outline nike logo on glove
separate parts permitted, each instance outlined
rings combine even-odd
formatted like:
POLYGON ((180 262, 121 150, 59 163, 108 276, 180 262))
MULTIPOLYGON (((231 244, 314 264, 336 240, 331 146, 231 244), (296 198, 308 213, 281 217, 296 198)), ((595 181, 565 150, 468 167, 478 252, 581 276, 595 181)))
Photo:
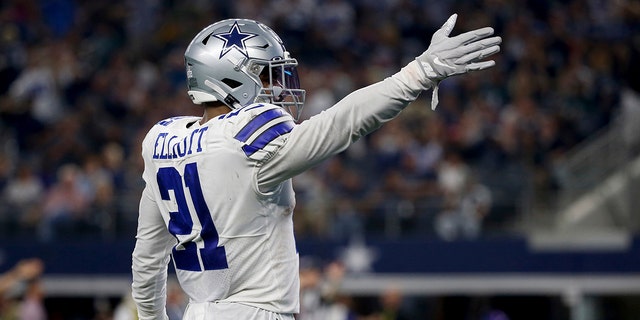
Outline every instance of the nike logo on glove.
POLYGON ((434 63, 441 66, 450 68, 451 66, 447 64, 446 64, 443 62, 437 57, 436 56, 433 60, 434 63))

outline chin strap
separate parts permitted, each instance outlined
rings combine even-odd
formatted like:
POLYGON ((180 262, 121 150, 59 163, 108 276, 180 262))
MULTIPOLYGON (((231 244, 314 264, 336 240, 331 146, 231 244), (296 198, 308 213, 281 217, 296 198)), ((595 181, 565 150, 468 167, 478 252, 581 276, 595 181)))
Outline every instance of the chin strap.
POLYGON ((225 97, 222 102, 223 102, 227 105, 232 109, 238 109, 242 107, 237 99, 230 95, 225 93, 222 88, 221 88, 217 85, 209 80, 205 80, 204 83, 205 85, 217 93, 220 97, 225 97))

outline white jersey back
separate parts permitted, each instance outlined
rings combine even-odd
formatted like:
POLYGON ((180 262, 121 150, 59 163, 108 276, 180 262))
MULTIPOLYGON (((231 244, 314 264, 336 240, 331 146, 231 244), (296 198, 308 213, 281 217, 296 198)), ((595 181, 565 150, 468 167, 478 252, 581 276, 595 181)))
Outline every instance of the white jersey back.
POLYGON ((399 72, 384 80, 353 92, 330 108, 296 125, 289 114, 279 107, 271 105, 253 104, 211 120, 201 126, 197 117, 172 118, 160 122, 151 129, 143 142, 144 176, 147 185, 141 197, 135 248, 132 257, 132 293, 141 320, 166 318, 165 309, 166 268, 171 254, 182 286, 193 302, 233 301, 282 314, 298 313, 299 287, 298 262, 293 233, 292 212, 295 201, 290 179, 328 158, 346 149, 349 145, 392 119, 432 83, 422 80, 423 71, 417 61, 413 61, 399 72))
POLYGON ((203 125, 199 124, 200 117, 176 117, 159 122, 150 130, 143 144, 143 157, 145 161, 144 179, 161 213, 167 229, 177 239, 172 251, 172 257, 180 284, 192 302, 234 301, 276 312, 293 313, 298 312, 299 279, 297 255, 293 230, 292 213, 295 203, 291 180, 286 180, 268 193, 258 191, 257 170, 284 142, 294 123, 290 115, 277 106, 254 104, 211 120, 203 125))

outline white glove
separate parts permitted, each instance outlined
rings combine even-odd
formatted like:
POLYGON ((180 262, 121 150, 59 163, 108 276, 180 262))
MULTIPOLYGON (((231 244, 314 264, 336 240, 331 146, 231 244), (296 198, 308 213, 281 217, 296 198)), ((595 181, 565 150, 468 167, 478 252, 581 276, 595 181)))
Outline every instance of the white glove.
POLYGON ((495 61, 491 60, 485 61, 479 61, 485 58, 500 51, 499 45, 502 41, 501 37, 497 36, 486 38, 494 34, 494 29, 490 27, 485 27, 467 32, 454 37, 448 37, 454 27, 457 19, 457 14, 452 14, 442 27, 433 34, 429 48, 422 54, 416 58, 426 75, 434 84, 431 106, 434 111, 438 103, 438 85, 440 81, 450 76, 467 73, 466 72, 486 69, 495 65, 495 61))

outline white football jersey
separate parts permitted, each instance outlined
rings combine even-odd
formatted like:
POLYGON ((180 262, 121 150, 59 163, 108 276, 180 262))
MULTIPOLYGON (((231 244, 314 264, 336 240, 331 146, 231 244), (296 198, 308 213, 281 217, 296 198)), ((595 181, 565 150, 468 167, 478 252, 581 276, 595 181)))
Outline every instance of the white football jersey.
POLYGON ((271 104, 253 104, 200 124, 200 117, 176 117, 161 121, 152 128, 144 139, 142 151, 145 167, 143 175, 146 185, 141 198, 136 246, 133 255, 133 294, 141 319, 158 319, 164 316, 167 265, 172 257, 180 284, 192 303, 211 302, 236 302, 279 313, 297 313, 299 309, 299 273, 292 218, 295 201, 291 178, 346 148, 352 143, 394 117, 430 85, 422 80, 419 67, 413 62, 395 75, 351 94, 331 108, 297 125, 284 109, 271 104))

